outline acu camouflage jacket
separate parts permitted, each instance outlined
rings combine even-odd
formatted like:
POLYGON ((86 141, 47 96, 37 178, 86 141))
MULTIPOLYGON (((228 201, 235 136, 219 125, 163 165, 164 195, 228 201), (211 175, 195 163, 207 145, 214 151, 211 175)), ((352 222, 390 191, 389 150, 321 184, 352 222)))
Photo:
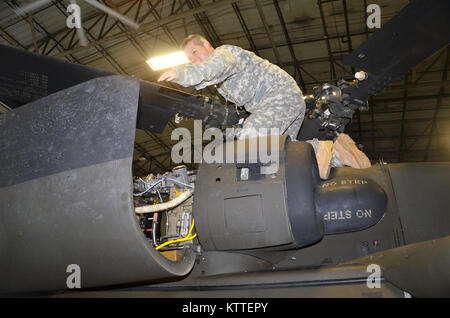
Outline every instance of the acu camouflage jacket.
POLYGON ((277 66, 251 52, 236 46, 228 45, 224 45, 215 49, 215 52, 207 58, 205 62, 201 63, 190 64, 176 69, 177 75, 175 82, 185 87, 195 85, 196 89, 202 89, 211 85, 216 85, 219 92, 226 100, 234 103, 238 106, 245 106, 246 110, 250 112, 254 111, 261 103, 265 95, 274 88, 282 92, 293 85, 298 89, 296 82, 289 74, 277 66))

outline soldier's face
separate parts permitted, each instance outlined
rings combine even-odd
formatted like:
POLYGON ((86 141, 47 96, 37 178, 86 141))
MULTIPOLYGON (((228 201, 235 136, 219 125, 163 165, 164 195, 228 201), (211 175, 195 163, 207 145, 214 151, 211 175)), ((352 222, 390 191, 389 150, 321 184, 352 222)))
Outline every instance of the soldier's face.
POLYGON ((207 57, 213 53, 214 53, 214 49, 212 47, 208 42, 204 42, 203 45, 198 45, 193 42, 195 41, 192 41, 187 43, 185 47, 184 52, 188 58, 192 63, 200 63, 204 62, 207 58, 207 57))

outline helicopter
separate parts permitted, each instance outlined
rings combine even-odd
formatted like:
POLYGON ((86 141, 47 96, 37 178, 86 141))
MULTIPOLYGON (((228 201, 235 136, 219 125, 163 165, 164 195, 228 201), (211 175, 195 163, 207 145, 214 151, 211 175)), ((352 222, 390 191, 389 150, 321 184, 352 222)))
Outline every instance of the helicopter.
MULTIPOLYGON (((411 2, 345 59, 344 63, 362 71, 361 76, 339 79, 318 87, 306 100, 308 111, 297 141, 293 141, 284 136, 270 136, 266 146, 270 154, 277 154, 277 171, 261 173, 268 165, 260 160, 251 161, 252 149, 244 145, 244 160, 240 162, 202 163, 197 171, 190 171, 183 164, 164 174, 137 178, 132 175, 134 137, 136 128, 161 133, 174 114, 202 120, 205 125, 222 129, 237 124, 246 113, 223 104, 218 100, 190 94, 123 75, 118 75, 0 45, 1 84, 0 100, 13 109, 0 116, 0 257, 0 294, 10 296, 29 295, 159 297, 381 297, 450 297, 450 212, 450 163, 425 163, 377 164, 368 169, 334 168, 328 180, 320 180, 313 148, 304 141, 313 138, 330 138, 343 131, 357 110, 366 110, 368 97, 377 95, 390 83, 449 42, 447 14, 450 2, 417 0, 411 2)), ((237 149, 240 141, 232 141, 229 149, 237 149)))

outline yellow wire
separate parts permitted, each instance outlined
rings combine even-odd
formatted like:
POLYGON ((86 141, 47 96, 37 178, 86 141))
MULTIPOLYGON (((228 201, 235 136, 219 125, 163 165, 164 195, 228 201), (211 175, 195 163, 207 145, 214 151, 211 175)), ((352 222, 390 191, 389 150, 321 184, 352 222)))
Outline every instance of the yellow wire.
POLYGON ((190 236, 191 233, 194 226, 194 220, 193 218, 191 227, 186 237, 180 239, 168 241, 162 244, 157 247, 156 246, 156 250, 158 250, 163 247, 167 245, 172 244, 178 242, 180 242, 190 240, 196 237, 197 235, 197 233, 191 237, 190 236))

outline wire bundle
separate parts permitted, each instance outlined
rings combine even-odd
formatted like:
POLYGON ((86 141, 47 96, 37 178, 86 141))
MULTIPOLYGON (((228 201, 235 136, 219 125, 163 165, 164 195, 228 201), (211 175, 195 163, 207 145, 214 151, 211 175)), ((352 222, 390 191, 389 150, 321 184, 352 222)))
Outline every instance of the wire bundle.
POLYGON ((174 243, 181 242, 193 239, 197 236, 197 233, 196 233, 192 236, 190 236, 194 226, 194 218, 192 221, 192 224, 188 233, 186 236, 186 237, 180 239, 168 241, 156 247, 156 250, 158 250, 163 247, 174 243))

